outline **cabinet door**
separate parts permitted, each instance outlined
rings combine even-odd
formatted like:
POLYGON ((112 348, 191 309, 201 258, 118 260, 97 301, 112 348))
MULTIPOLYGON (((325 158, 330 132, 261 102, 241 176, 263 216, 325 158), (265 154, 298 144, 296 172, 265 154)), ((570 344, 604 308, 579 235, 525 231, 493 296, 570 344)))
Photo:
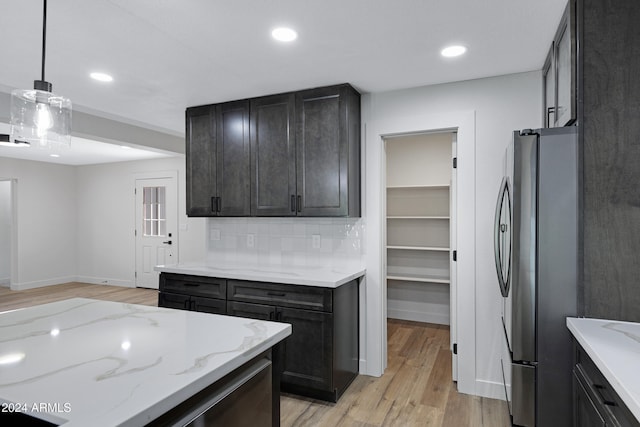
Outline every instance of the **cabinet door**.
POLYGON ((216 216, 214 199, 217 195, 216 182, 216 144, 215 138, 216 132, 214 119, 211 105, 186 109, 186 207, 188 216, 216 216))
POLYGON ((296 187, 295 128, 294 124, 295 102, 295 97, 293 93, 251 99, 250 129, 251 139, 251 214, 257 216, 287 216, 296 215, 295 203, 296 187))
POLYGON ((250 154, 249 125, 249 100, 243 100, 216 105, 217 151, 217 186, 218 192, 217 215, 222 216, 250 216, 250 154))
POLYGON ((191 297, 191 310, 201 312, 216 314, 226 314, 226 301, 217 299, 200 297, 191 297))
POLYGON ((278 308, 277 320, 292 324, 292 335, 284 343, 284 370, 282 374, 281 382, 284 388, 289 384, 294 386, 329 392, 334 392, 333 377, 333 315, 329 313, 317 312, 305 310, 284 308, 278 308))
POLYGON ((555 64, 556 70, 555 81, 557 89, 555 112, 555 126, 565 126, 574 122, 576 118, 576 36, 575 0, 570 0, 567 5, 554 41, 555 51, 555 64))
POLYGON ((348 84, 302 91, 296 94, 296 103, 297 199, 298 215, 307 216, 359 216, 359 95, 348 84), (354 199, 350 207, 349 191, 352 190, 351 197, 357 188, 357 207, 354 199), (354 148, 356 138, 358 149, 354 148), (356 130, 354 122, 358 123, 356 130))
POLYGON ((581 382, 574 372, 573 378, 575 398, 575 416, 574 425, 581 427, 603 427, 606 425, 604 420, 598 411, 593 401, 589 396, 581 382))
POLYGON ((263 320, 275 320, 276 307, 259 304, 245 303, 233 301, 227 301, 227 314, 235 316, 263 320))
POLYGON ((158 306, 160 307, 181 309, 188 310, 190 309, 190 297, 186 295, 172 294, 173 293, 159 292, 158 306))
POLYGON ((554 46, 552 42, 552 45, 545 61, 543 68, 543 123, 546 128, 555 126, 556 89, 555 74, 555 63, 554 46))

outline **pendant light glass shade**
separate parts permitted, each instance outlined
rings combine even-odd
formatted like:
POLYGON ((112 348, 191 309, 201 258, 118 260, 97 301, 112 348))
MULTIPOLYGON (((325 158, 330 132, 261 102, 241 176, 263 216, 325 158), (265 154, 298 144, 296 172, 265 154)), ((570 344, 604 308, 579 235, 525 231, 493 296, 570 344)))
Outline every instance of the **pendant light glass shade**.
POLYGON ((33 146, 44 148, 69 148, 71 141, 71 128, 72 106, 70 99, 42 90, 33 89, 29 90, 13 90, 11 98, 11 133, 13 141, 24 141, 33 146))
POLYGON ((34 89, 24 90, 13 90, 11 97, 11 124, 9 145, 17 146, 22 145, 28 145, 55 150, 70 147, 71 139, 71 121, 72 105, 69 99, 52 93, 52 84, 45 80, 46 27, 47 9, 47 0, 43 0, 42 52, 41 79, 34 81, 34 89))

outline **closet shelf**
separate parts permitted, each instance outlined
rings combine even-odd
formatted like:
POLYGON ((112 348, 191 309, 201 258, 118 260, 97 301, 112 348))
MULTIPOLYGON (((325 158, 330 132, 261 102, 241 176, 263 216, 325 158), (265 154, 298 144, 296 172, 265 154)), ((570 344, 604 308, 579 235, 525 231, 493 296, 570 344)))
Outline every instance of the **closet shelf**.
POLYGON ((391 245, 387 245, 387 249, 404 250, 428 251, 432 251, 449 252, 451 248, 445 247, 422 246, 409 246, 391 245))
POLYGON ((450 284, 450 279, 446 278, 437 277, 421 276, 415 276, 392 274, 394 275, 387 275, 387 280, 408 281, 414 282, 431 283, 450 284))

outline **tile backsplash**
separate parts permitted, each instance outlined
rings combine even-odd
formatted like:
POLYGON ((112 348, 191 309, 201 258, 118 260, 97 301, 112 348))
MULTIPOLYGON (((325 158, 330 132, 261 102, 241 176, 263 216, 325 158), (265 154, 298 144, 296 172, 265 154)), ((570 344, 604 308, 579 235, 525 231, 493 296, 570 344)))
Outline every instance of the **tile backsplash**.
POLYGON ((270 263, 313 266, 330 264, 337 265, 346 262, 361 262, 364 255, 364 243, 365 227, 363 218, 208 218, 207 263, 212 264, 221 261, 261 263, 270 263))

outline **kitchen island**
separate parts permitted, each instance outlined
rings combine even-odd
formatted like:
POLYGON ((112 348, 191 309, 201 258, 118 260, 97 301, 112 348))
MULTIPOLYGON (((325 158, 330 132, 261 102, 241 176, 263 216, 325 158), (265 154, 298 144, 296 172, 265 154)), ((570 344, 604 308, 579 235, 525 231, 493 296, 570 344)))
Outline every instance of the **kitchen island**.
POLYGON ((270 366, 279 343, 292 333, 289 324, 129 304, 75 298, 23 309, 0 313, 0 422, 4 425, 26 425, 2 422, 19 413, 51 423, 45 425, 87 426, 187 425, 204 412, 210 416, 225 417, 225 410, 241 404, 246 396, 255 399, 240 408, 253 421, 264 421, 264 425, 279 425, 279 369, 270 366), (235 395, 233 402, 223 397, 235 395), (264 402, 255 402, 256 397, 264 402))

